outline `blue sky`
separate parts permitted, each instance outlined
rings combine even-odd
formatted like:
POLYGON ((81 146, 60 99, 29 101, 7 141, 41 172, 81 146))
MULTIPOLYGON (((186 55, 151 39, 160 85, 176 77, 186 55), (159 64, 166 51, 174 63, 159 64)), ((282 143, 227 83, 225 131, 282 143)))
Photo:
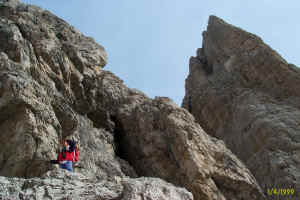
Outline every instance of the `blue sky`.
POLYGON ((86 0, 21 0, 25 3, 37 5, 52 12, 67 21, 87 36, 91 36, 106 49, 108 56, 108 63, 105 69, 112 71, 123 80, 126 85, 131 88, 136 88, 146 93, 149 97, 166 96, 174 100, 180 106, 184 95, 185 78, 188 74, 189 56, 194 56, 197 48, 202 47, 202 32, 206 27, 209 15, 215 15, 234 25, 238 26, 247 31, 258 35, 269 45, 278 52, 289 62, 300 66, 300 59, 299 55, 300 49, 300 28, 298 20, 300 19, 300 2, 294 1, 254 0, 250 1, 230 0, 226 1, 214 0, 206 1, 192 0, 186 1, 176 0, 86 0))

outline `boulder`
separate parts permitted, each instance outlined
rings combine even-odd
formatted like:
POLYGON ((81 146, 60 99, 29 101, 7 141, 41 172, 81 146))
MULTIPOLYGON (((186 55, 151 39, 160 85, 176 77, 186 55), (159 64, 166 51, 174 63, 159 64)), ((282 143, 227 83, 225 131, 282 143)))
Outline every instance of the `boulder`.
POLYGON ((208 135, 203 130, 195 120, 191 114, 178 106, 168 98, 164 97, 158 97, 153 100, 145 98, 144 96, 134 95, 129 97, 124 105, 120 108, 116 124, 119 129, 119 138, 122 157, 128 161, 135 169, 137 173, 144 176, 159 177, 176 185, 183 186, 193 193, 195 199, 219 200, 240 199, 264 199, 262 192, 255 179, 249 171, 239 159, 226 147, 222 141, 208 135))

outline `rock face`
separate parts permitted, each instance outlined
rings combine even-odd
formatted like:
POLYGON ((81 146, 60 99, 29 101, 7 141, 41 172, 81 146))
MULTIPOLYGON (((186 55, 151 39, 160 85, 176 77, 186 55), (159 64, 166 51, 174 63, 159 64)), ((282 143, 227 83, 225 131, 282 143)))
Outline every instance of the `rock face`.
MULTIPOLYGON (((7 176, 32 177, 39 176, 51 168, 47 161, 56 158, 59 140, 67 136, 71 136, 79 141, 81 150, 81 164, 85 169, 102 177, 123 176, 122 168, 127 169, 128 175, 135 176, 134 170, 130 170, 130 166, 115 156, 113 135, 100 126, 96 129, 93 123, 86 115, 93 114, 90 110, 95 109, 92 101, 93 96, 89 97, 95 91, 88 85, 100 74, 101 68, 106 64, 106 55, 103 47, 97 44, 90 38, 86 37, 62 20, 50 13, 37 7, 25 5, 16 1, 1 1, 0 8, 0 100, 0 146, 0 174, 7 176)), ((102 77, 106 76, 103 71, 102 77)))
POLYGON ((262 194, 253 177, 245 167, 225 146, 223 142, 207 135, 186 110, 180 108, 167 98, 159 97, 153 100, 137 97, 139 96, 130 96, 127 103, 120 108, 120 113, 118 119, 121 135, 121 150, 124 154, 123 156, 133 165, 138 174, 160 177, 177 185, 183 186, 193 193, 196 199, 214 199, 218 200, 225 199, 262 199, 262 194), (245 191, 241 193, 237 191, 245 191))
POLYGON ((299 99, 300 95, 300 69, 288 63, 277 53, 268 46, 258 37, 233 26, 214 16, 211 16, 206 30, 203 34, 203 46, 197 52, 197 56, 190 59, 190 72, 186 81, 186 94, 182 105, 194 115, 197 121, 208 134, 224 140, 226 144, 241 160, 245 162, 266 193, 268 188, 293 188, 295 192, 293 198, 298 199, 300 195, 300 109, 299 99))
MULTIPOLYGON (((107 61, 104 48, 49 12, 34 6, 25 5, 15 0, 0 0, 0 146, 0 175, 8 177, 39 177, 55 167, 48 164, 48 160, 56 158, 59 140, 63 138, 75 138, 80 144, 80 167, 77 172, 88 177, 96 177, 98 186, 90 188, 93 192, 89 193, 89 186, 80 187, 85 181, 78 183, 67 182, 75 191, 76 196, 93 199, 100 198, 98 189, 103 190, 104 199, 193 199, 190 193, 157 179, 147 178, 133 179, 139 176, 148 176, 161 178, 178 186, 184 187, 191 191, 197 200, 264 199, 263 194, 255 179, 241 161, 226 148, 223 142, 207 135, 186 110, 178 107, 171 101, 166 98, 157 98, 153 100, 136 90, 127 88, 120 79, 110 72, 102 69, 107 61), (119 187, 123 186, 123 197, 119 197, 119 192, 110 188, 106 189, 101 184, 109 184, 117 178, 126 181, 119 187), (84 191, 90 196, 84 196, 84 191)), ((16 185, 16 193, 7 195, 33 194, 61 196, 62 190, 53 188, 48 191, 47 182, 40 178, 30 179, 2 178, 5 187, 16 185), (26 182, 34 182, 32 186, 19 186, 26 182), (31 191, 41 186, 42 193, 31 191)), ((53 182, 61 182, 57 176, 66 176, 63 180, 68 179, 68 175, 53 175, 53 182)), ((47 181, 52 181, 48 176, 47 181)))

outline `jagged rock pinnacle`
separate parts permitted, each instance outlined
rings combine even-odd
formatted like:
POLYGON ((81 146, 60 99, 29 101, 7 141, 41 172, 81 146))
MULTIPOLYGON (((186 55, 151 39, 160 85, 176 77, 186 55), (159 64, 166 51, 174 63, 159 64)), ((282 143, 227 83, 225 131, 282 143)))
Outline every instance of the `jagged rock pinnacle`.
POLYGON ((247 165, 258 180, 264 191, 273 187, 279 188, 292 187, 295 192, 293 198, 299 197, 300 180, 299 176, 300 172, 299 167, 300 142, 299 137, 300 109, 300 69, 288 63, 275 51, 263 42, 261 38, 232 25, 215 16, 210 16, 207 29, 203 34, 203 47, 197 50, 197 56, 190 58, 190 71, 186 83, 186 93, 183 103, 183 107, 189 110, 207 133, 225 141, 229 148, 241 158, 247 165))

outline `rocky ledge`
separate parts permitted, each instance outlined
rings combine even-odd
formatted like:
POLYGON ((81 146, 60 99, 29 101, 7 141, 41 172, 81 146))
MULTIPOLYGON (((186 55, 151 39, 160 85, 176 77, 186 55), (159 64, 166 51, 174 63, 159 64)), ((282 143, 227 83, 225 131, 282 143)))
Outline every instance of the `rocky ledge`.
POLYGON ((48 172, 39 178, 24 179, 20 178, 12 178, 0 177, 0 199, 41 199, 45 200, 50 199, 72 199, 77 200, 86 199, 117 200, 141 200, 145 199, 150 200, 155 200, 159 199, 164 200, 170 199, 175 200, 193 200, 192 194, 183 188, 174 187, 173 185, 157 178, 146 178, 142 177, 134 179, 130 178, 121 178, 115 177, 115 179, 109 181, 103 180, 99 180, 94 177, 86 176, 80 173, 74 173, 64 170, 57 169, 48 172))

